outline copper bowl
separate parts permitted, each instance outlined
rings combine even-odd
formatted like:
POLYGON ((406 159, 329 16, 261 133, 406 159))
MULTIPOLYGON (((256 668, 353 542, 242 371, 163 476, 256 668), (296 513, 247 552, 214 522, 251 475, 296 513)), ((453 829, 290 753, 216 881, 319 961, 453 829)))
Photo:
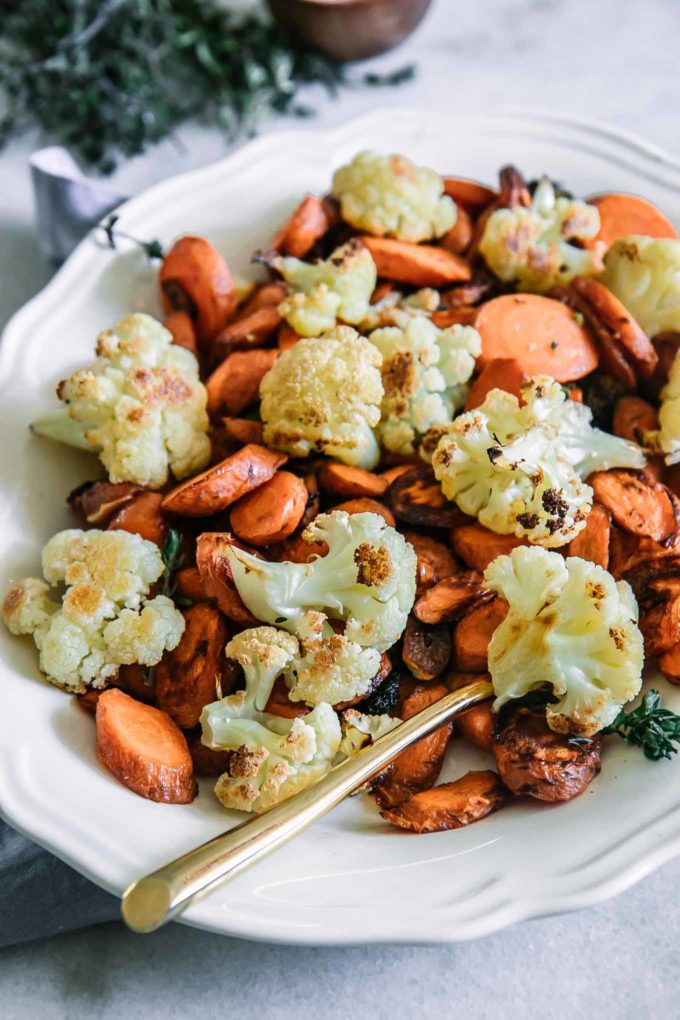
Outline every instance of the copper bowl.
POLYGON ((335 61, 348 61, 364 59, 384 52, 396 46, 412 32, 426 13, 431 0, 266 0, 275 19, 299 42, 316 49, 335 61))

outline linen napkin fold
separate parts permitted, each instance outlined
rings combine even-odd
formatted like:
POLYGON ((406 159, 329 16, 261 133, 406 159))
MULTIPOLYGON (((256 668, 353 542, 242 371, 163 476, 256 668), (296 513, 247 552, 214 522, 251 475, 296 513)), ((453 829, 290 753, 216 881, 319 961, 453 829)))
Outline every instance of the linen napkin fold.
MULTIPOLYGON (((119 916, 119 901, 0 820, 0 948, 114 919, 119 916)), ((123 201, 124 197, 83 175, 67 150, 54 146, 37 151, 29 161, 35 198, 39 244, 42 252, 54 266, 58 266, 92 227, 123 201)))
POLYGON ((29 159, 36 207, 38 240, 41 251, 55 267, 60 265, 89 230, 107 214, 123 202, 125 198, 106 186, 83 175, 69 152, 61 146, 49 146, 38 151, 29 159))

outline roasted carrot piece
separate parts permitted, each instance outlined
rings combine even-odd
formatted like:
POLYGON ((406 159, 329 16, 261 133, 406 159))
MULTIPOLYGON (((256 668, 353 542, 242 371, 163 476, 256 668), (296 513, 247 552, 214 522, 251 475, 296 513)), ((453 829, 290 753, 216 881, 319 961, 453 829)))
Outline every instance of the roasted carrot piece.
POLYGON ((208 378, 206 385, 208 398, 207 403, 208 414, 215 416, 221 413, 230 416, 238 415, 257 400, 261 381, 274 364, 279 352, 275 349, 267 350, 256 349, 247 351, 237 351, 229 355, 208 378))
POLYGON ((277 344, 279 352, 287 350, 295 345, 301 339, 300 335, 284 320, 280 325, 277 336, 277 344))
POLYGON ((483 572, 492 560, 498 556, 508 554, 517 546, 527 544, 525 540, 509 535, 499 535, 477 523, 460 525, 451 531, 451 542, 454 550, 467 566, 479 571, 483 572))
POLYGON ((610 470, 595 473, 589 477, 588 482, 592 487, 597 500, 610 511, 614 520, 619 526, 636 535, 647 536, 658 542, 665 542, 678 531, 675 505, 667 488, 651 479, 642 472, 631 470, 610 470))
MULTIPOLYGON (((456 717, 453 729, 475 746, 492 753, 493 747, 493 737, 495 718, 492 711, 490 700, 472 707, 456 717)), ((472 683, 491 680, 488 673, 473 674, 467 673, 454 673, 448 681, 451 690, 455 690, 472 683)))
POLYGON ((455 660, 458 668, 461 672, 478 673, 488 670, 488 647, 494 632, 507 616, 508 604, 504 599, 497 598, 492 601, 474 608, 459 621, 455 628, 454 635, 455 660))
POLYGON ((291 216, 275 235, 271 245, 271 250, 299 258, 304 258, 316 242, 322 238, 332 225, 332 221, 329 205, 313 195, 306 195, 299 204, 291 216))
POLYGON ((277 306, 285 299, 287 292, 287 287, 282 281, 271 281, 257 286, 253 292, 239 308, 238 311, 239 318, 244 318, 261 308, 268 306, 277 306))
POLYGON ((270 480, 240 499, 231 509, 230 524, 235 534, 245 542, 256 547, 269 546, 288 538, 296 529, 300 523, 307 503, 308 492, 303 481, 288 471, 278 471, 270 480))
POLYGON ((218 333, 210 345, 210 355, 213 365, 221 362, 235 351, 248 351, 262 347, 274 333, 283 319, 276 305, 266 305, 253 311, 246 316, 238 319, 231 323, 218 333))
POLYGON ((668 579, 669 589, 662 598, 661 602, 642 612, 639 624, 644 640, 645 654, 647 658, 659 656, 671 651, 680 641, 680 581, 677 577, 668 579))
POLYGON ((568 307, 560 301, 544 296, 523 293, 504 295, 482 304, 477 311, 475 326, 481 335, 482 353, 477 365, 483 368, 492 359, 503 358, 516 360, 527 375, 547 374, 563 383, 579 379, 593 371, 598 366, 598 351, 589 334, 584 330, 568 307))
POLYGON ((451 655, 451 638, 448 626, 444 624, 429 626, 422 624, 413 614, 408 620, 403 636, 402 651, 402 660, 415 679, 425 682, 431 682, 441 675, 448 665, 451 655))
POLYGON ((234 543, 228 534, 205 532, 197 539, 196 560, 204 591, 211 598, 215 599, 220 610, 229 619, 245 627, 256 625, 257 621, 244 604, 236 587, 227 555, 227 548, 234 543))
POLYGON ((317 557, 327 555, 329 546, 323 542, 315 542, 309 543, 304 540, 303 536, 299 534, 268 550, 268 559, 278 562, 306 563, 317 557))
POLYGON ((389 485, 402 474, 409 470, 412 465, 407 463, 399 464, 380 472, 381 477, 387 480, 388 485, 389 485))
POLYGON ((444 193, 452 198, 459 208, 463 208, 473 215, 477 215, 497 200, 498 193, 492 188, 469 179, 448 176, 444 178, 444 193))
POLYGON ((386 238, 363 236, 361 239, 370 252, 376 265, 378 276, 398 282, 420 287, 437 287, 470 279, 472 275, 470 265, 462 258, 438 247, 407 242, 386 238))
POLYGON ((350 499, 367 497, 372 498, 380 498, 387 489, 389 482, 382 476, 360 468, 329 461, 322 464, 318 474, 319 482, 322 490, 332 494, 350 499))
POLYGON ((377 304, 384 298, 395 290, 395 285, 391 281, 383 280, 378 283, 373 292, 370 299, 370 304, 373 305, 377 304))
POLYGON ((96 729, 97 753, 102 763, 127 788, 141 796, 154 801, 183 804, 193 801, 197 791, 191 756, 184 735, 166 713, 135 700, 118 689, 112 688, 103 692, 98 701, 96 711, 96 729))
POLYGON ((155 672, 136 663, 121 666, 112 686, 119 688, 138 700, 153 703, 155 699, 155 672))
POLYGON ((189 742, 189 748, 195 773, 200 776, 218 776, 228 771, 234 752, 209 748, 202 743, 200 734, 196 734, 189 742))
POLYGON ((232 504, 238 499, 272 478, 277 469, 286 462, 287 457, 257 444, 250 443, 208 470, 183 483, 163 497, 162 506, 166 513, 174 513, 184 516, 204 517, 212 515, 232 504))
POLYGON ((607 569, 609 564, 609 551, 611 528, 611 513, 603 506, 594 504, 587 518, 585 527, 566 547, 567 556, 579 557, 599 565, 607 569))
POLYGON ((431 467, 426 464, 412 465, 392 481, 386 493, 386 498, 395 516, 401 521, 418 526, 431 527, 452 527, 467 519, 454 504, 446 500, 431 467))
POLYGON ((225 417, 223 420, 223 428, 227 438, 236 443, 245 445, 251 443, 262 444, 263 430, 263 424, 259 421, 245 418, 225 417))
POLYGON ((435 624, 452 621, 460 618, 473 607, 490 600, 493 596, 491 591, 484 588, 481 574, 475 571, 461 571, 440 581, 428 589, 416 599, 413 608, 413 615, 424 624, 435 624))
POLYGON ((521 387, 527 380, 527 375, 519 362, 511 358, 499 358, 488 361, 470 388, 465 406, 466 411, 479 407, 483 403, 486 396, 491 390, 497 388, 505 391, 514 395, 519 399, 521 395, 521 387))
POLYGON ((680 684, 680 640, 670 649, 659 656, 658 661, 659 668, 670 682, 676 684, 680 684))
POLYGON ((310 471, 305 474, 303 480, 307 493, 307 500, 303 516, 300 522, 300 528, 303 529, 319 514, 321 507, 321 493, 318 482, 317 475, 314 471, 310 471))
MULTIPOLYGON (((395 806, 408 798, 412 793, 430 786, 435 782, 441 770, 452 730, 452 723, 448 723, 418 741, 406 750, 373 781, 371 791, 380 806, 386 808, 395 806)), ((418 687, 404 700, 400 716, 405 720, 442 698, 448 691, 442 683, 425 687, 418 687)))
POLYGON ((626 358, 630 360, 643 377, 648 378, 653 374, 658 362, 658 356, 649 338, 619 299, 603 284, 591 277, 575 277, 570 286, 588 302, 626 358))
POLYGON ((68 496, 66 501, 69 507, 81 515, 88 524, 100 524, 106 522, 119 508, 128 503, 136 496, 145 491, 142 487, 133 483, 111 483, 107 481, 87 482, 73 490, 68 496))
POLYGON ((680 331, 669 330, 657 334, 651 339, 658 358, 657 368, 650 383, 653 388, 654 392, 658 394, 668 381, 670 371, 680 346, 680 331))
POLYGON ((374 513, 382 516, 389 526, 394 527, 396 523, 394 516, 389 509, 383 504, 377 501, 367 497, 359 498, 345 501, 337 505, 334 509, 343 511, 349 514, 364 513, 374 513))
POLYGON ((190 351, 197 357, 198 351, 198 344, 195 327, 192 319, 187 311, 178 310, 169 312, 166 316, 164 324, 171 333, 173 337, 173 343, 190 351))
POLYGON ((453 553, 443 543, 424 535, 408 530, 403 530, 403 534, 406 539, 414 548, 417 558, 416 581, 416 594, 420 595, 440 581, 459 572, 459 565, 453 553))
POLYGON ((436 832, 459 828, 480 820, 501 807, 506 801, 507 795, 498 775, 490 770, 469 772, 458 780, 428 789, 415 794, 394 808, 381 811, 381 816, 396 826, 417 833, 436 832))
POLYGON ((469 214, 463 206, 459 206, 456 221, 453 227, 440 239, 439 244, 445 249, 456 255, 464 255, 469 248, 473 238, 474 229, 472 220, 469 214))
POLYGON ((658 414, 655 408, 645 400, 639 397, 630 395, 620 397, 615 406, 612 424, 612 431, 617 436, 645 445, 645 432, 657 430, 658 426, 658 414))
POLYGON ((76 700, 80 706, 91 714, 95 714, 97 705, 99 698, 104 691, 92 689, 88 689, 80 694, 75 695, 76 700))
POLYGON ((135 533, 161 547, 167 535, 169 523, 162 510, 163 496, 155 492, 142 492, 120 508, 108 523, 108 530, 122 530, 135 533))
POLYGON ((596 206, 600 215, 600 229, 593 241, 604 241, 608 246, 619 238, 629 235, 641 235, 658 238, 678 238, 678 232, 661 211, 649 201, 638 196, 618 193, 609 193, 590 197, 588 203, 596 206))
POLYGON ((503 710, 494 730, 494 753, 499 774, 506 787, 517 796, 527 795, 540 800, 550 802, 568 801, 583 792, 601 770, 602 738, 600 734, 589 740, 577 742, 567 735, 554 732, 547 724, 545 707, 528 706, 514 701, 503 710))
POLYGON ((275 682, 268 700, 265 706, 264 711, 278 716, 284 718, 291 719, 303 716, 309 713, 310 709, 304 703, 298 702, 292 702, 289 697, 288 688, 281 676, 275 682))
POLYGON ((475 307, 460 307, 458 308, 449 308, 439 311, 434 312, 431 317, 433 323, 440 329, 445 329, 453 325, 474 325, 478 314, 478 309, 475 307))
POLYGON ((204 345, 214 338, 220 330, 224 328, 235 309, 237 300, 234 285, 228 266, 222 257, 206 239, 199 237, 186 236, 179 239, 164 258, 159 275, 162 297, 166 312, 186 311, 195 323, 199 345, 204 345))
POLYGON ((199 602, 208 600, 210 597, 206 591, 199 571, 197 567, 186 567, 179 570, 175 573, 173 578, 176 594, 182 598, 191 600, 191 602, 199 602))
POLYGON ((221 696, 221 671, 227 634, 226 622, 217 608, 207 602, 201 602, 183 611, 185 630, 176 648, 165 653, 155 669, 155 689, 157 706, 169 716, 181 729, 189 729, 197 725, 204 707, 221 696))

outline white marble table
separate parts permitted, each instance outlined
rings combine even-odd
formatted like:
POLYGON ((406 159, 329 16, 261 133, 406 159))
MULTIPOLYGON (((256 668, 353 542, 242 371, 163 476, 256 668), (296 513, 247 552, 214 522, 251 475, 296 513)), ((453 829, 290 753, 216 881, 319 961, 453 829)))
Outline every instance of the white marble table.
MULTIPOLYGON (((521 1018, 539 1016, 544 1020, 602 1013, 616 1019, 679 1015, 680 981, 677 964, 680 935, 673 894, 680 885, 680 862, 671 863, 621 898, 578 914, 532 922, 476 943, 436 948, 292 949, 234 941, 176 926, 143 940, 114 924, 0 952, 0 1014, 7 1020, 105 1018, 240 1017, 280 1018, 366 1015, 393 1020, 404 1017, 521 1018)), ((330 125, 385 103, 475 109, 523 104, 594 116, 636 132, 677 152, 680 81, 677 70, 680 4, 671 0, 494 0, 464 4, 458 0, 437 0, 429 17, 407 46, 373 64, 387 69, 415 59, 421 68, 417 81, 393 93, 357 89, 334 103, 312 90, 321 115, 307 127, 330 125)), ((47 281, 49 275, 34 242, 30 187, 26 162, 32 146, 30 138, 0 155, 0 324, 47 281)), ((224 144, 216 132, 191 127, 181 132, 180 143, 169 143, 126 166, 112 182, 120 190, 130 193, 168 174, 207 162, 223 154, 224 144)), ((287 126, 278 120, 268 130, 287 126)))

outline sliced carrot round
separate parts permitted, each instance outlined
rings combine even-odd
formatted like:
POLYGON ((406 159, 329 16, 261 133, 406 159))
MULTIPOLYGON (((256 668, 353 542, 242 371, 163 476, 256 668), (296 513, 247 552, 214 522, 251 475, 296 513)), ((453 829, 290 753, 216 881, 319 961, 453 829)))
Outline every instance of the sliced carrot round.
POLYGON ((285 471, 278 471, 270 480, 242 498, 234 505, 230 517, 231 528, 240 539, 256 547, 272 545, 289 537, 297 528, 304 513, 308 497, 308 491, 303 481, 292 473, 285 471))
POLYGON ((514 359, 527 375, 546 374, 564 383, 582 378, 596 368, 598 363, 598 352, 590 336, 579 324, 570 309, 559 301, 543 296, 522 293, 498 297, 481 306, 475 320, 475 325, 481 337, 483 351, 477 365, 483 368, 492 359, 514 359))
POLYGON ((493 389, 497 388, 514 395, 519 399, 521 395, 521 387, 527 380, 527 376, 519 362, 513 359, 503 358, 488 361, 470 388, 465 406, 466 411, 479 407, 484 401, 488 393, 493 389))
POLYGON ((151 800, 169 803, 189 803, 195 798, 196 790, 192 761, 185 737, 168 715, 152 706, 143 704, 119 690, 112 688, 103 692, 97 701, 96 714, 97 751, 101 761, 121 783, 137 794, 151 800))
POLYGON ((609 193, 591 197, 587 201, 598 208, 600 216, 600 229, 594 241, 603 241, 609 246, 619 238, 630 235, 641 235, 656 238, 668 238, 675 239, 679 236, 675 227, 657 207, 647 200, 638 196, 618 193, 609 193))

